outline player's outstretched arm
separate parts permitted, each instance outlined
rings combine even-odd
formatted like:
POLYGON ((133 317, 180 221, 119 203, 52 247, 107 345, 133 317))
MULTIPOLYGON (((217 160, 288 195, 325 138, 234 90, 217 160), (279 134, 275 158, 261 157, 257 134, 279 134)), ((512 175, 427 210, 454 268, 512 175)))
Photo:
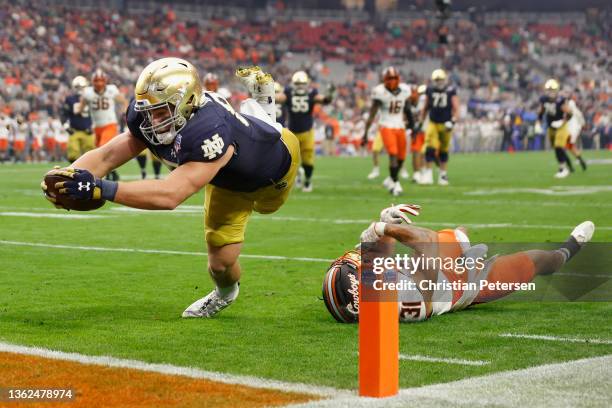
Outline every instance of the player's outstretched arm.
POLYGON ((211 181, 217 173, 232 157, 234 150, 231 146, 220 159, 213 162, 189 162, 173 170, 167 178, 162 180, 146 180, 130 182, 119 182, 115 196, 112 201, 129 207, 153 210, 172 210, 211 181))
POLYGON ((364 132, 362 139, 362 146, 366 146, 368 139, 368 133, 376 115, 379 109, 382 104, 379 100, 373 100, 372 105, 369 112, 368 118, 366 121, 364 132))
POLYGON ((70 166, 74 168, 87 170, 96 177, 103 177, 111 171, 135 157, 145 149, 145 145, 133 136, 129 131, 120 134, 104 145, 88 152, 83 155, 70 166))

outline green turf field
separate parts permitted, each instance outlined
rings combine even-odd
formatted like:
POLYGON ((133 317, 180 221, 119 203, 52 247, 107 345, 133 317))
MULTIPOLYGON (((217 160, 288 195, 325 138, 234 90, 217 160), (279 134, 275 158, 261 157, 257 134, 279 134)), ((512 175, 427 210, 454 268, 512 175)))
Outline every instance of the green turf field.
MULTIPOLYGON (((204 369, 346 388, 357 387, 357 326, 336 324, 320 299, 326 259, 337 257, 356 243, 360 233, 382 208, 394 202, 379 182, 365 180, 371 166, 369 158, 317 159, 313 193, 294 192, 286 205, 273 216, 254 216, 250 221, 243 253, 265 257, 244 257, 241 293, 236 303, 213 320, 183 320, 178 317, 191 302, 209 292, 212 286, 205 267, 202 208, 203 194, 195 195, 175 212, 138 212, 109 204, 85 218, 49 218, 67 214, 50 206, 40 193, 39 182, 49 165, 0 165, 0 341, 96 355, 104 355, 191 366, 204 369), (190 252, 186 254, 129 252, 129 248, 190 252), (321 258, 313 260, 270 259, 266 256, 321 258), (124 248, 124 252, 93 250, 89 247, 124 248), (30 243, 61 245, 66 247, 23 246, 30 243)), ((551 178, 556 169, 552 152, 547 153, 456 155, 450 159, 451 187, 404 185, 405 193, 401 201, 423 205, 422 215, 415 222, 431 228, 468 224, 472 241, 539 242, 565 240, 574 225, 589 218, 597 225, 594 241, 612 243, 612 154, 586 152, 587 159, 608 159, 562 181, 551 178)), ((487 361, 481 366, 454 365, 402 360, 400 379, 402 387, 448 381, 493 372, 612 353, 612 345, 554 342, 498 337, 503 333, 542 334, 569 337, 612 339, 610 303, 566 303, 505 302, 478 306, 463 312, 436 317, 429 322, 401 326, 400 350, 402 354, 487 361)), ((119 171, 123 175, 137 176, 137 163, 131 161, 119 171)))

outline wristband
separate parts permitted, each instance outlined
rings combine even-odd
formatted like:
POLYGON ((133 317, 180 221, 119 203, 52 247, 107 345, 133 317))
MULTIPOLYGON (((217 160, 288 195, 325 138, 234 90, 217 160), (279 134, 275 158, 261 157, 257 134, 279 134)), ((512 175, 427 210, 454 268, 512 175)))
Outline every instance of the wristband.
POLYGON ((105 200, 112 201, 114 200, 118 188, 118 184, 117 182, 104 179, 98 179, 96 184, 100 187, 101 193, 101 198, 105 200))
POLYGON ((380 237, 384 236, 385 235, 385 231, 386 223, 382 222, 376 222, 374 226, 374 230, 376 234, 380 237))

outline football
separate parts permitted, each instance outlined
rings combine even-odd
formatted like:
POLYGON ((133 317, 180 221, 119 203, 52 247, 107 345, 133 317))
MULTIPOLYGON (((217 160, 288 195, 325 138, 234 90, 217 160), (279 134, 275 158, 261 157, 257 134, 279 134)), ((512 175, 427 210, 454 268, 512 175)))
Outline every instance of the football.
POLYGON ((55 173, 52 170, 46 174, 43 183, 44 187, 43 188, 48 196, 56 200, 56 204, 63 207, 68 210, 85 211, 89 211, 97 209, 101 207, 105 204, 106 200, 101 199, 97 200, 78 200, 72 199, 65 195, 59 193, 55 186, 55 184, 59 182, 71 180, 69 177, 55 173))

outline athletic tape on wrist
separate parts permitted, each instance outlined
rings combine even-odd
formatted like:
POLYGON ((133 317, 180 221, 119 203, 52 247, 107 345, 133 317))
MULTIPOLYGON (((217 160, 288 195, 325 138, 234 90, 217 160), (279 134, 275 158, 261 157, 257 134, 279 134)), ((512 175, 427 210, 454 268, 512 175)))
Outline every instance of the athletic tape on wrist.
POLYGON ((103 179, 99 179, 97 183, 101 190, 101 198, 105 200, 113 201, 115 197, 118 187, 118 182, 103 179))
POLYGON ((377 222, 376 224, 375 222, 374 229, 375 233, 380 237, 384 236, 385 232, 386 223, 382 222, 377 222))

